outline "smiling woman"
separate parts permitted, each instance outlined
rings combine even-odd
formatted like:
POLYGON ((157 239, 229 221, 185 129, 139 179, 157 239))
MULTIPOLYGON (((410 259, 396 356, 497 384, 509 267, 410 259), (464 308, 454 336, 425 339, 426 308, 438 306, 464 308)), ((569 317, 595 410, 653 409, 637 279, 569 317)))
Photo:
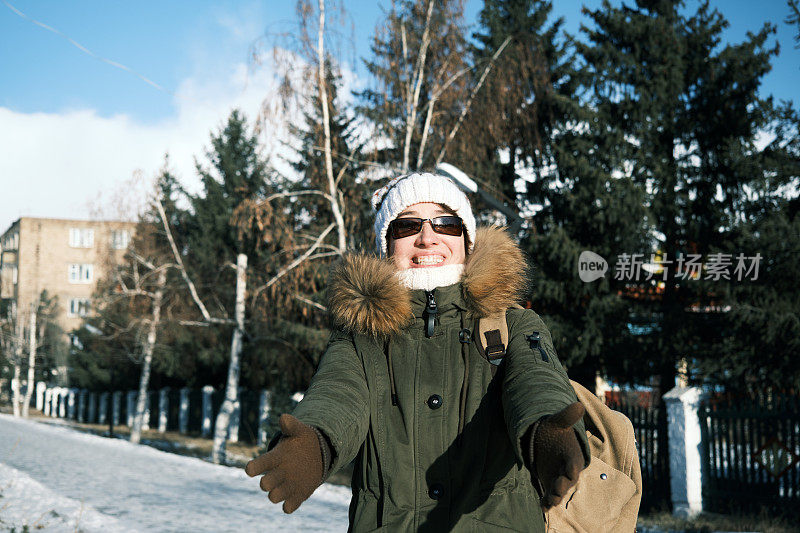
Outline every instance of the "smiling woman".
POLYGON ((397 274, 402 284, 410 289, 422 289, 427 290, 457 283, 463 272, 465 261, 474 241, 475 221, 468 199, 454 183, 445 177, 431 174, 411 174, 391 181, 373 195, 373 205, 377 212, 374 227, 376 235, 376 245, 381 255, 390 257, 397 270, 397 274))
POLYGON ((390 224, 388 251, 398 269, 438 267, 455 264, 463 264, 466 257, 462 220, 440 204, 427 202, 412 205, 390 224))
POLYGON ((263 475, 259 486, 288 513, 298 508, 330 475, 355 459, 350 516, 350 531, 545 531, 541 506, 557 505, 588 461, 588 446, 581 416, 583 411, 557 358, 549 332, 539 316, 530 309, 512 309, 525 286, 525 263, 521 250, 501 228, 477 229, 468 199, 451 180, 433 174, 419 173, 398 177, 373 195, 376 247, 381 257, 368 254, 348 254, 331 271, 328 289, 329 311, 335 327, 311 384, 293 413, 280 417, 281 431, 266 453, 246 465, 249 476, 263 475), (509 341, 501 366, 491 362, 475 341, 477 319, 500 314, 507 316, 509 341), (535 349, 528 340, 534 333, 541 342, 535 349))

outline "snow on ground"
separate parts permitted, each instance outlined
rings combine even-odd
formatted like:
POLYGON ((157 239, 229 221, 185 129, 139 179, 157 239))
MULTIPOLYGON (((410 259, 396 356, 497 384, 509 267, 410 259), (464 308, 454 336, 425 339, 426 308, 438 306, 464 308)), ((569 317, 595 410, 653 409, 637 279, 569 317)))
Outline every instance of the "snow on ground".
POLYGON ((293 515, 284 515, 280 506, 272 504, 258 487, 258 478, 248 478, 241 468, 214 465, 199 459, 175 455, 116 439, 110 439, 78 432, 66 426, 53 426, 0 414, 0 531, 25 525, 42 531, 63 532, 203 531, 212 532, 274 531, 346 531, 350 489, 324 484, 293 515))
POLYGON ((20 530, 26 525, 33 530, 40 528, 48 531, 71 532, 75 530, 117 532, 126 530, 112 517, 98 512, 84 502, 62 496, 54 492, 24 473, 0 463, 0 529, 7 530, 14 528, 20 530))

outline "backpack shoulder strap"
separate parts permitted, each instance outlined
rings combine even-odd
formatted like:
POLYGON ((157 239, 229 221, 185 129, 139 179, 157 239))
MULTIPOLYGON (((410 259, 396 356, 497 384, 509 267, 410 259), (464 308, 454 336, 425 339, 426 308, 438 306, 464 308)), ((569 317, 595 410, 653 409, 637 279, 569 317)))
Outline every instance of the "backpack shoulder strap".
MULTIPOLYGON (((496 370, 496 366, 500 365, 505 355, 509 340, 509 333, 506 315, 507 309, 503 309, 495 314, 480 318, 476 321, 475 334, 477 338, 477 346, 480 354, 495 366, 492 367, 493 374, 496 370)), ((515 303, 511 308, 523 308, 515 303)))

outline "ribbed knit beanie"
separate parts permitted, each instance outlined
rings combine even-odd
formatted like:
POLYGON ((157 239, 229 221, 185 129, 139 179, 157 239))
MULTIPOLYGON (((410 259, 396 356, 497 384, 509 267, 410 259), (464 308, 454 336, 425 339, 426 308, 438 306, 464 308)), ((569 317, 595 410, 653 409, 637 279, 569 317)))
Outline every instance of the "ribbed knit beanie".
POLYGON ((372 206, 376 213, 374 225, 377 249, 381 257, 388 257, 387 233, 390 222, 400 213, 408 207, 417 203, 430 202, 443 205, 450 209, 462 220, 469 242, 469 248, 466 252, 471 253, 474 246, 476 224, 469 200, 459 187, 447 177, 430 173, 412 173, 395 178, 374 193, 371 200, 372 206))

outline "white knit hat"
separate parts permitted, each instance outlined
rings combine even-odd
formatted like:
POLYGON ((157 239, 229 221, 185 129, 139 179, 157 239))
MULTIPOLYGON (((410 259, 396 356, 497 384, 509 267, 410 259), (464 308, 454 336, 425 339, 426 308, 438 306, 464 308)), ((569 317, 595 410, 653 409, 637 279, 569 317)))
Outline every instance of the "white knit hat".
POLYGON ((474 246, 476 225, 475 219, 468 199, 459 187, 451 180, 443 176, 429 173, 413 173, 395 178, 373 194, 371 202, 376 213, 374 225, 374 229, 376 236, 376 247, 381 257, 388 257, 388 247, 386 237, 390 222, 396 218, 398 214, 411 205, 424 202, 430 202, 444 205, 450 209, 462 220, 469 242, 468 253, 472 252, 474 246))

